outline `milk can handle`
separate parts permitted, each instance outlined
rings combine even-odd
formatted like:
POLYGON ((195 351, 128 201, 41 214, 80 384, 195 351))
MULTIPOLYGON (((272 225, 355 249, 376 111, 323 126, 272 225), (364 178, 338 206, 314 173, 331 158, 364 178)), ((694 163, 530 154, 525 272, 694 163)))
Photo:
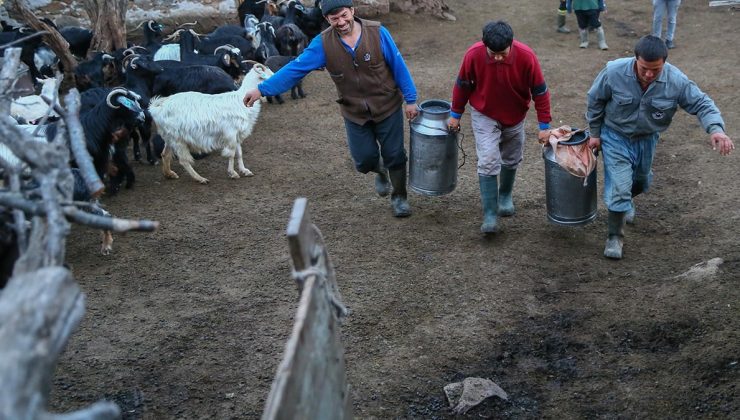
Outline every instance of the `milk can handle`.
MULTIPOLYGON (((466 163, 467 155, 463 148, 462 143, 464 139, 464 134, 458 130, 457 134, 460 140, 457 142, 457 146, 461 153, 462 153, 463 159, 462 163, 458 167, 458 169, 462 168, 466 163)), ((435 130, 443 132, 446 134, 450 133, 449 129, 443 129, 436 127, 429 126, 425 124, 421 123, 416 123, 410 120, 409 123, 411 125, 421 126, 426 128, 435 130)))

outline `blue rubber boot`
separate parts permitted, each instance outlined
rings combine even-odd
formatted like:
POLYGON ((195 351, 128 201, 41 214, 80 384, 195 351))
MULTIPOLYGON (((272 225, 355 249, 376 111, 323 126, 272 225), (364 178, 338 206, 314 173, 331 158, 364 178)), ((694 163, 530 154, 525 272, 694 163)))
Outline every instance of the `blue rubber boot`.
POLYGON ((498 230, 497 222, 498 204, 498 183, 497 176, 489 176, 479 175, 479 181, 481 196, 481 201, 483 212, 483 222, 480 227, 481 233, 488 234, 496 233, 498 230))
POLYGON ((512 195, 516 173, 516 169, 513 169, 502 167, 499 182, 499 198, 498 215, 504 217, 508 217, 515 214, 515 208, 512 195))

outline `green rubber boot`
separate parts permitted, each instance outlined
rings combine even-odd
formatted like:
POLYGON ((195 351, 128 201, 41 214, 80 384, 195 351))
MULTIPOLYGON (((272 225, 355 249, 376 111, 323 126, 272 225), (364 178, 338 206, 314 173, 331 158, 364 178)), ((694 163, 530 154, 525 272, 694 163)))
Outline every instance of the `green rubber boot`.
POLYGON ((483 212, 483 222, 480 227, 481 233, 488 234, 496 233, 498 230, 497 222, 498 202, 498 187, 497 176, 489 176, 479 175, 479 181, 481 196, 481 201, 483 212))
POLYGON ((505 217, 511 216, 515 214, 515 207, 513 203, 513 189, 516 173, 516 169, 502 167, 500 175, 498 209, 498 215, 505 217))
POLYGON ((557 22, 557 32, 562 33, 570 33, 571 31, 568 27, 564 26, 566 25, 566 19, 565 12, 564 10, 562 11, 558 11, 557 22))

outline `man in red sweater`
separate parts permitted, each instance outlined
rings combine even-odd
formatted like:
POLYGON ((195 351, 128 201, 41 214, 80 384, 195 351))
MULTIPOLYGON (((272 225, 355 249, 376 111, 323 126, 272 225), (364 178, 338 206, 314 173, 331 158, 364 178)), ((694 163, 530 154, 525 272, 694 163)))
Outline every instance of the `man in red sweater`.
POLYGON ((482 233, 488 234, 497 232, 497 215, 512 216, 515 212, 512 193, 517 167, 522 160, 525 137, 524 122, 531 101, 534 100, 540 131, 538 137, 545 138, 549 135, 550 111, 550 95, 535 53, 526 45, 513 39, 513 30, 505 21, 488 22, 483 29, 482 41, 473 44, 466 52, 453 90, 452 112, 448 124, 450 130, 459 130, 461 116, 468 101, 471 106, 471 123, 476 142, 477 163, 483 212, 482 233))

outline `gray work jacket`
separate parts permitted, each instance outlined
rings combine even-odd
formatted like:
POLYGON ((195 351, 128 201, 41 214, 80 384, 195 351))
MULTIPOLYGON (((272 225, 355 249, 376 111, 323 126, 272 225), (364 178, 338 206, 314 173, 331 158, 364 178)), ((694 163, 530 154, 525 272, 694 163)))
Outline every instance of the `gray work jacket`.
POLYGON ((636 58, 623 58, 608 62, 606 66, 597 76, 588 92, 588 106, 586 116, 592 137, 600 137, 601 127, 605 125, 628 138, 635 140, 664 131, 668 128, 679 105, 688 113, 697 116, 706 133, 724 132, 724 122, 717 107, 709 96, 700 90, 696 84, 670 63, 666 63, 659 77, 643 93, 635 72, 636 58))

